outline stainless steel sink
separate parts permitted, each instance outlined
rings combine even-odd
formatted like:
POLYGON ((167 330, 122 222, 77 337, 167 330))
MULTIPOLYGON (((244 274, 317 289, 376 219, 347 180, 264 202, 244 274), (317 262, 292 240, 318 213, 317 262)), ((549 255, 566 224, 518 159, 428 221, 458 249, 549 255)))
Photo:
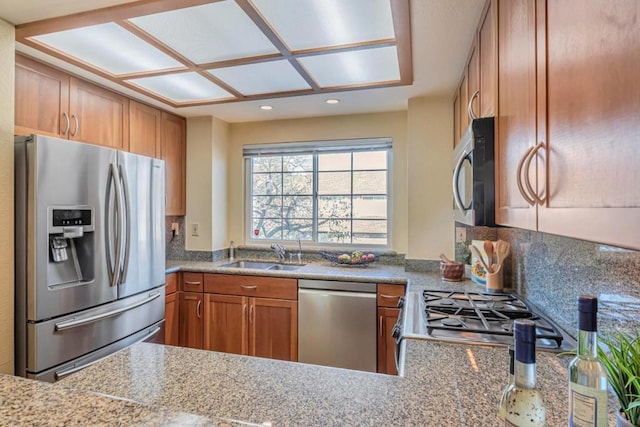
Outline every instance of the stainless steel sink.
POLYGON ((238 261, 222 265, 222 267, 229 268, 252 269, 257 269, 264 270, 268 269, 274 265, 274 263, 265 262, 247 261, 238 261))
POLYGON ((221 267, 230 268, 249 269, 266 270, 289 271, 294 271, 299 269, 306 264, 280 264, 267 262, 249 261, 238 261, 222 265, 221 267))

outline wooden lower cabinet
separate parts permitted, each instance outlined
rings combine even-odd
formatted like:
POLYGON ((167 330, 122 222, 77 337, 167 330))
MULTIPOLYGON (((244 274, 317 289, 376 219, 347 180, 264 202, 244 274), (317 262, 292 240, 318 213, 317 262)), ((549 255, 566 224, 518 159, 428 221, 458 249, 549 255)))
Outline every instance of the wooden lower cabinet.
POLYGON ((204 349, 246 355, 292 361, 297 361, 297 301, 214 294, 204 294, 204 349))
POLYGON ((179 292, 174 292, 167 295, 165 299, 165 313, 164 336, 164 345, 179 345, 179 292))
POLYGON ((381 307, 377 309, 378 319, 378 334, 377 357, 377 372, 386 374, 397 375, 395 359, 395 341, 391 334, 393 328, 396 323, 401 309, 393 308, 381 307))
POLYGON ((195 292, 181 292, 179 300, 179 346, 201 349, 203 348, 203 303, 204 297, 203 293, 195 292))

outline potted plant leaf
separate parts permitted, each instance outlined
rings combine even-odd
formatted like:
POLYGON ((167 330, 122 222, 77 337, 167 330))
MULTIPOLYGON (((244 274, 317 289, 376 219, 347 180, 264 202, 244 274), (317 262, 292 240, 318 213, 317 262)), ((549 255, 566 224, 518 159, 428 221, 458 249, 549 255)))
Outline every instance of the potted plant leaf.
POLYGON ((607 374, 607 380, 618 399, 620 409, 617 414, 617 426, 640 426, 640 337, 633 337, 620 331, 602 338, 602 342, 606 348, 598 347, 598 356, 607 374))

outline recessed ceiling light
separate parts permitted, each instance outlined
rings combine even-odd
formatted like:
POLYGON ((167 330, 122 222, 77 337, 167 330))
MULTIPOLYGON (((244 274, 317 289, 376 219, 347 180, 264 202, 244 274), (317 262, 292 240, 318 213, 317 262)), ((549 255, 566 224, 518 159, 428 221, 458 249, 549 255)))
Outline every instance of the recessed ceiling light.
POLYGON ((325 102, 328 104, 337 104, 341 101, 338 99, 327 99, 325 102))
POLYGON ((265 110, 272 110, 273 108, 272 106, 268 105, 262 105, 261 104, 260 109, 265 110))

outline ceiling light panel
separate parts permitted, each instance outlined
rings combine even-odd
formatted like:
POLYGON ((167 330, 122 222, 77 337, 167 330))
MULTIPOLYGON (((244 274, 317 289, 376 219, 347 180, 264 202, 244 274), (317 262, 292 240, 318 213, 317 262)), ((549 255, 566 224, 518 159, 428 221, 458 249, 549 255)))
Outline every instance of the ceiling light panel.
POLYGON ((368 41, 391 39, 395 38, 390 0, 281 0, 250 0, 289 47, 295 51, 322 47, 343 45, 368 41))
POLYGON ((130 82, 140 87, 177 103, 198 101, 205 100, 216 100, 234 98, 233 95, 197 73, 193 72, 187 72, 185 73, 171 74, 159 76, 141 78, 128 80, 130 82))
POLYGON ((345 86, 381 82, 400 81, 400 74, 396 47, 386 47, 344 52, 299 58, 298 60, 321 87, 345 86))
POLYGON ((183 65, 113 22, 52 33, 31 37, 36 41, 107 72, 116 75, 183 67, 183 65))
POLYGON ((194 62, 199 64, 275 53, 279 52, 275 47, 235 2, 231 1, 222 1, 209 4, 129 19, 134 24, 194 62))
POLYGON ((208 70, 213 75, 240 92, 244 95, 253 95, 269 93, 311 89, 310 85, 306 82, 287 60, 280 60, 267 62, 208 70))

